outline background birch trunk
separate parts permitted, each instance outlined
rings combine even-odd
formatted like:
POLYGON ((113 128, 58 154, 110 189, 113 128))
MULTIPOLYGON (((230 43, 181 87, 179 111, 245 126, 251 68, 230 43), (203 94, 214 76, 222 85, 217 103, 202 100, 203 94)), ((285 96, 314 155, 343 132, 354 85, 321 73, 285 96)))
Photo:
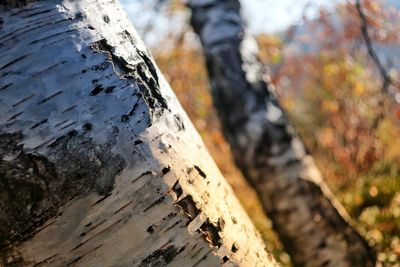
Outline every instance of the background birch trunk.
POLYGON ((2 1, 0 7, 0 240, 0 266, 167 266, 275 266, 274 260, 266 252, 259 236, 206 150, 199 136, 156 66, 118 2, 113 0, 34 1, 27 5, 22 1, 2 1))
POLYGON ((243 20, 240 14, 240 4, 238 0, 219 1, 215 0, 191 0, 187 1, 192 11, 192 26, 200 37, 206 58, 214 103, 220 117, 224 133, 231 146, 236 162, 249 182, 253 185, 259 196, 266 212, 271 219, 285 249, 290 255, 295 266, 374 266, 375 257, 365 240, 359 234, 348 222, 349 218, 341 204, 336 200, 323 180, 311 156, 307 154, 302 142, 296 134, 274 94, 272 89, 265 80, 265 71, 258 57, 258 50, 256 42, 246 34, 243 20))

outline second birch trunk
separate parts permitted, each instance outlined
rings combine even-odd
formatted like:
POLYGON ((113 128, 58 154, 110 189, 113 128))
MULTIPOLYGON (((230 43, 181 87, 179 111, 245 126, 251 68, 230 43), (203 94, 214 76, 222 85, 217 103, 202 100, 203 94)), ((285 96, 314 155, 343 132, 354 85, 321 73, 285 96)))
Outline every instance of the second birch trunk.
POLYGON ((192 11, 192 26, 200 37, 206 59, 214 103, 220 117, 224 133, 231 146, 236 162, 247 179, 256 190, 266 212, 271 219, 285 249, 290 255, 295 266, 374 266, 375 257, 367 243, 349 223, 349 218, 341 204, 336 200, 324 181, 311 156, 307 154, 303 144, 297 135, 270 87, 264 79, 264 69, 258 58, 258 50, 256 42, 246 34, 243 20, 240 13, 240 4, 238 0, 216 1, 189 0, 189 5, 192 11))

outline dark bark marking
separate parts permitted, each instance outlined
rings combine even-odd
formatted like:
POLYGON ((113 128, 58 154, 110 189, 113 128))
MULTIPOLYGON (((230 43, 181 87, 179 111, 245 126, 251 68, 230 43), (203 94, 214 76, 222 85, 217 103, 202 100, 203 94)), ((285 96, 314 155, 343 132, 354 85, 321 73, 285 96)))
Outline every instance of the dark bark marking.
MULTIPOLYGON (((27 18, 32 17, 34 16, 48 13, 54 10, 55 9, 46 9, 48 10, 38 11, 40 12, 31 13, 27 15, 23 16, 20 17, 22 18, 27 18)), ((18 0, 16 1, 22 3, 21 2, 26 4, 28 2, 34 2, 31 0, 20 0, 18 1, 18 0)))
POLYGON ((56 68, 57 67, 62 65, 66 63, 65 59, 64 61, 62 61, 47 68, 43 70, 38 71, 40 72, 35 72, 34 75, 38 75, 36 74, 47 72, 51 70, 56 68))
POLYGON ((134 179, 133 179, 131 183, 133 183, 137 181, 139 179, 147 175, 151 175, 155 174, 151 171, 147 171, 145 172, 144 172, 140 175, 134 179))
MULTIPOLYGON (((205 247, 200 247, 191 257, 191 259, 194 259, 204 248, 205 247)), ((195 246, 191 249, 193 250, 195 247, 195 246)))
POLYGON ((329 266, 330 262, 330 260, 328 260, 324 261, 321 265, 322 266, 320 267, 329 266))
POLYGON ((24 113, 22 112, 20 112, 16 114, 11 117, 6 121, 9 122, 15 119, 22 114, 24 113))
POLYGON ((106 231, 113 227, 122 221, 122 219, 120 219, 110 225, 106 227, 100 231, 96 233, 92 236, 82 242, 70 250, 70 252, 74 251, 81 247, 87 243, 91 240, 100 235, 106 231))
POLYGON ((189 219, 189 222, 193 220, 201 211, 196 207, 196 204, 193 199, 191 195, 188 195, 176 203, 181 209, 184 213, 189 219))
POLYGON ((39 102, 38 103, 37 105, 39 105, 43 104, 49 100, 63 93, 63 91, 59 91, 45 98, 39 102))
POLYGON ((70 29, 72 30, 68 30, 53 34, 39 39, 33 41, 29 43, 30 45, 45 41, 46 40, 62 35, 70 33, 76 31, 76 29, 70 29))
POLYGON ((33 94, 30 95, 17 102, 14 104, 13 105, 14 108, 23 103, 27 101, 35 96, 34 92, 33 94))
POLYGON ((138 145, 143 143, 143 141, 141 140, 136 140, 134 143, 134 145, 138 145))
POLYGON ((202 258, 197 261, 197 262, 193 264, 193 267, 196 267, 197 266, 202 262, 207 259, 208 255, 212 252, 211 251, 210 249, 206 254, 202 256, 202 258))
POLYGON ((222 244, 222 240, 219 234, 220 231, 222 230, 219 224, 216 226, 207 219, 200 227, 198 231, 202 234, 205 240, 211 245, 215 247, 220 248, 222 244))
POLYGON ((84 257, 100 248, 101 246, 102 248, 103 244, 101 244, 92 249, 80 256, 79 256, 72 261, 68 263, 67 262, 67 266, 69 266, 73 264, 74 264, 79 261, 84 257))
POLYGON ((50 140, 46 140, 35 147, 34 147, 33 151, 34 150, 42 148, 47 145, 52 143, 52 142, 56 140, 56 138, 51 138, 50 140))
POLYGON ((163 202, 165 198, 165 196, 162 196, 149 206, 142 211, 145 212, 157 205, 161 203, 163 203, 163 202))
POLYGON ((175 192, 177 198, 178 198, 183 194, 183 190, 180 185, 179 182, 179 181, 180 180, 176 181, 172 188, 172 191, 175 192))
POLYGON ((72 262, 67 263, 67 266, 69 266, 76 263, 83 258, 81 257, 83 256, 78 256, 78 257, 71 261, 72 262))
MULTIPOLYGON (((147 232, 151 233, 149 234, 154 234, 156 231, 156 229, 160 228, 160 230, 164 229, 165 228, 165 224, 164 223, 172 218, 176 216, 176 214, 175 212, 171 212, 161 220, 158 222, 153 224, 147 228, 147 232)), ((179 220, 172 225, 165 229, 163 232, 164 233, 170 230, 176 226, 179 222, 179 220)))
POLYGON ((0 70, 6 69, 8 67, 22 60, 28 56, 29 55, 25 55, 21 56, 15 59, 1 67, 0 70))
POLYGON ((183 121, 179 114, 174 114, 173 118, 174 118, 175 123, 177 126, 179 131, 182 130, 186 129, 185 128, 183 121))
POLYGON ((221 217, 218 219, 217 226, 221 231, 225 226, 225 219, 224 221, 223 217, 221 217))
POLYGON ((206 178, 206 174, 201 170, 201 168, 196 165, 194 165, 194 168, 198 171, 199 175, 203 177, 204 178, 206 178))
POLYGON ((221 261, 222 265, 223 264, 229 261, 229 257, 225 256, 224 256, 221 261))
POLYGON ((116 87, 117 86, 110 86, 105 89, 105 93, 109 94, 113 93, 113 92, 116 87))
POLYGON ((76 108, 77 106, 78 105, 74 105, 68 108, 63 111, 62 110, 62 114, 66 113, 76 108))
POLYGON ((1 87, 0 86, 0 91, 2 91, 13 85, 13 83, 10 83, 5 85, 1 87))
POLYGON ((162 175, 166 175, 169 171, 170 173, 171 167, 170 166, 167 166, 163 168, 162 171, 162 175))
POLYGON ((132 117, 139 106, 139 103, 135 103, 132 108, 128 113, 121 116, 121 122, 127 122, 130 118, 131 117, 132 117))
MULTIPOLYGON (((1 40, 4 42, 6 42, 16 37, 18 37, 26 33, 32 32, 32 31, 40 29, 50 25, 48 23, 44 23, 44 24, 38 26, 27 28, 25 27, 19 30, 16 30, 16 31, 5 35, 0 37, 0 41, 1 40), (11 37, 12 38, 10 38, 7 37, 11 37)), ((69 20, 70 20, 69 18, 67 19, 62 19, 55 21, 51 23, 52 26, 56 24, 68 21, 69 20)))
POLYGON ((127 115, 130 116, 132 116, 139 106, 139 103, 135 103, 131 110, 127 115))
POLYGON ((235 253, 239 250, 239 247, 237 243, 235 241, 232 245, 231 250, 234 254, 235 253))
POLYGON ((58 122, 55 126, 54 124, 54 127, 58 127, 64 124, 70 120, 68 119, 67 119, 63 121, 59 123, 58 122))
MULTIPOLYGON (((14 16, 22 14, 27 12, 34 11, 41 8, 42 7, 38 6, 36 7, 26 7, 23 9, 11 10, 11 16, 14 16)), ((13 2, 19 2, 24 3, 22 2, 27 2, 27 0, 0 0, 4 2, 3 3, 7 2, 7 1, 12 3, 13 2)), ((30 0, 32 1, 34 0, 30 0)))
POLYGON ((178 256, 185 248, 185 246, 180 247, 176 247, 171 245, 166 248, 162 249, 161 248, 155 251, 143 260, 139 266, 142 267, 154 266, 161 267, 166 266, 174 260, 174 258, 178 256))
POLYGON ((105 16, 104 14, 103 19, 106 23, 109 23, 110 22, 110 18, 106 15, 105 16))
POLYGON ((8 128, 12 126, 12 125, 16 123, 16 120, 8 122, 4 125, 8 128))
POLYGON ((47 123, 48 121, 48 119, 45 119, 37 123, 30 127, 31 131, 32 130, 38 127, 43 124, 47 123))
POLYGON ((93 128, 93 124, 89 122, 86 122, 82 127, 83 130, 87 132, 92 130, 93 128))
POLYGON ((103 72, 108 68, 109 68, 110 65, 109 62, 104 62, 99 64, 98 64, 91 67, 91 70, 103 72))
POLYGON ((125 122, 129 121, 129 116, 125 114, 121 116, 121 122, 125 123, 125 122))
POLYGON ((137 41, 135 41, 131 34, 126 30, 125 29, 122 33, 121 31, 121 34, 123 38, 128 40, 131 44, 135 46, 135 43, 137 43, 137 41))
POLYGON ((58 208, 76 196, 94 191, 102 195, 106 195, 110 193, 113 187, 115 177, 121 172, 125 165, 125 161, 120 156, 109 153, 113 141, 103 144, 93 144, 90 139, 77 132, 72 132, 57 139, 46 149, 45 156, 26 152, 20 144, 23 137, 21 133, 7 134, 0 134, 0 175, 1 179, 0 188, 0 243, 0 251, 6 248, 7 244, 28 239, 50 218, 56 216, 58 208))
POLYGON ((107 193, 109 194, 106 194, 103 196, 98 200, 92 204, 91 205, 90 207, 92 207, 102 202, 110 196, 113 194, 111 193, 107 193))
POLYGON ((179 224, 179 221, 176 222, 172 225, 163 231, 163 233, 165 233, 172 229, 177 225, 179 224))
POLYGON ((115 211, 114 214, 117 214, 124 209, 133 203, 133 201, 130 201, 115 211))
POLYGON ((95 96, 102 92, 104 89, 101 85, 97 85, 89 94, 91 96, 95 96))
MULTIPOLYGON (((106 222, 107 220, 108 219, 103 219, 103 220, 91 227, 86 233, 87 234, 95 229, 106 222)), ((84 226, 87 227, 91 226, 91 223, 88 223, 88 224, 84 226)))
POLYGON ((148 227, 146 231, 150 233, 150 234, 154 233, 154 228, 153 227, 155 226, 152 225, 148 227))
POLYGON ((39 267, 49 263, 49 261, 53 259, 59 255, 60 254, 55 254, 41 261, 34 264, 33 267, 39 267))
POLYGON ((74 121, 70 123, 59 129, 62 130, 63 130, 75 124, 77 122, 74 121))

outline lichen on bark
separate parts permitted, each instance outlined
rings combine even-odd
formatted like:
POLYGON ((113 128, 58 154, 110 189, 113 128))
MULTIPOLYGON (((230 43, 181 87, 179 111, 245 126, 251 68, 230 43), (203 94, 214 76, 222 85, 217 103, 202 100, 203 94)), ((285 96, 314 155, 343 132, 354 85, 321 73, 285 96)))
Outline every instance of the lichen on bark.
POLYGON ((0 248, 6 247, 8 243, 20 242, 33 235, 42 224, 51 217, 56 215, 59 207, 63 206, 70 200, 77 196, 81 196, 90 192, 96 192, 101 195, 109 194, 113 188, 115 178, 123 169, 126 164, 122 157, 109 152, 113 139, 109 139, 107 143, 99 145, 95 144, 82 133, 71 131, 67 135, 60 137, 48 146, 47 154, 41 154, 26 152, 20 143, 23 139, 22 133, 6 134, 0 134, 0 244, 0 248))

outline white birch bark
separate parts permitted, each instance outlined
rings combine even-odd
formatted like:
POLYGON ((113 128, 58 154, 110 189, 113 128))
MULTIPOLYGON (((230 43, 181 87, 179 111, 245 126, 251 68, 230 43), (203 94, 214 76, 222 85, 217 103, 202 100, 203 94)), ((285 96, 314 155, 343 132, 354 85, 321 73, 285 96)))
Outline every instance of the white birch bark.
POLYGON ((118 3, 112 0, 35 1, 27 5, 21 1, 6 1, 0 9, 0 266, 272 266, 276 266, 273 258, 265 251, 261 239, 206 150, 200 138, 118 3))

